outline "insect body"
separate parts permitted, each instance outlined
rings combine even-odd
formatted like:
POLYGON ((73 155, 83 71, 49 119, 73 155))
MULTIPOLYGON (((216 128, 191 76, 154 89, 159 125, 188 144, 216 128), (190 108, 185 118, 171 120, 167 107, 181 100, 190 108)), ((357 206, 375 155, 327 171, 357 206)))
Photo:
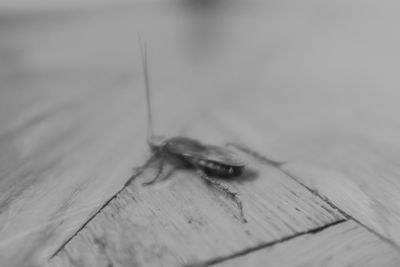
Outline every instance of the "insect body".
POLYGON ((229 150, 223 147, 207 145, 190 138, 177 136, 177 137, 166 138, 153 135, 150 96, 150 91, 147 60, 147 45, 139 40, 140 44, 145 81, 148 117, 148 144, 152 152, 152 156, 141 170, 145 168, 155 160, 159 160, 158 171, 155 177, 150 181, 143 184, 149 185, 155 182, 161 176, 165 162, 172 160, 179 163, 187 168, 194 169, 198 175, 209 184, 213 186, 220 191, 226 194, 230 199, 236 203, 240 211, 240 218, 245 222, 243 211, 242 204, 236 193, 231 191, 228 187, 213 179, 211 176, 228 179, 233 177, 240 176, 245 168, 245 164, 237 158, 235 154, 229 150))
POLYGON ((204 145, 198 141, 187 137, 173 137, 166 140, 160 145, 156 146, 152 145, 153 151, 177 157, 184 161, 187 161, 187 164, 202 170, 207 174, 225 178, 240 176, 242 173, 245 165, 240 161, 236 159, 234 155, 229 150, 216 146, 204 145))

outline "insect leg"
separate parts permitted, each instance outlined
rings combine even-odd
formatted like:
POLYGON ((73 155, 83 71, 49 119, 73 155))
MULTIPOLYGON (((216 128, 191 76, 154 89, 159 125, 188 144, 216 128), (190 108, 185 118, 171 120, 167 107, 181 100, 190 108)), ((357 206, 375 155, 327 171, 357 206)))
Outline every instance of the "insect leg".
POLYGON ((145 169, 149 166, 159 157, 158 153, 153 153, 149 159, 141 166, 133 169, 134 170, 134 174, 125 182, 125 186, 128 186, 132 181, 133 180, 137 177, 142 174, 145 169))
POLYGON ((237 197, 238 193, 234 192, 232 192, 230 188, 226 186, 223 185, 217 181, 208 176, 204 171, 198 168, 197 168, 196 172, 198 176, 202 178, 204 180, 209 184, 210 184, 220 191, 224 193, 238 206, 240 213, 240 217, 243 223, 248 221, 244 218, 243 210, 243 206, 241 200, 237 197))
POLYGON ((151 184, 152 184, 157 181, 163 171, 165 162, 165 158, 164 157, 160 157, 160 161, 158 167, 156 176, 151 180, 152 181, 142 183, 143 186, 147 186, 151 184))

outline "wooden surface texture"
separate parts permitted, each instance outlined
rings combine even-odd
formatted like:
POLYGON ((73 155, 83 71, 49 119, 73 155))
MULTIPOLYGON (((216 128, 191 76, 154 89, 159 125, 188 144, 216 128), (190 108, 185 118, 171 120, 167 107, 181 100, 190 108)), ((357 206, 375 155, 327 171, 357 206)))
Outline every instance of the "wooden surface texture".
POLYGON ((77 5, 61 8, 7 8, 0 11, 0 266, 266 266, 398 266, 400 262, 400 133, 399 105, 400 33, 397 29, 399 4, 395 1, 295 1, 221 1, 219 5, 196 6, 184 1, 141 1, 77 5), (236 206, 222 194, 205 183, 192 170, 175 170, 168 165, 165 180, 146 188, 141 184, 154 176, 155 168, 151 166, 126 186, 136 167, 141 166, 150 156, 146 141, 146 120, 145 97, 137 35, 138 31, 149 42, 150 76, 156 133, 167 136, 186 135, 214 145, 237 144, 243 149, 231 148, 248 163, 243 177, 219 181, 240 194, 248 223, 240 223, 236 206))

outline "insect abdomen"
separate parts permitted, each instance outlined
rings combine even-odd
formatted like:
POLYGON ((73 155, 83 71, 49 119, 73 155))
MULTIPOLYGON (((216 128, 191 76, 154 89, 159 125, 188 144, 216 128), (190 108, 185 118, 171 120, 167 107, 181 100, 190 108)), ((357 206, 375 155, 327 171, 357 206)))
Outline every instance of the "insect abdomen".
POLYGON ((201 159, 193 159, 194 162, 208 174, 214 176, 226 178, 234 177, 239 176, 241 175, 244 167, 242 166, 235 166, 223 164, 213 161, 201 159))

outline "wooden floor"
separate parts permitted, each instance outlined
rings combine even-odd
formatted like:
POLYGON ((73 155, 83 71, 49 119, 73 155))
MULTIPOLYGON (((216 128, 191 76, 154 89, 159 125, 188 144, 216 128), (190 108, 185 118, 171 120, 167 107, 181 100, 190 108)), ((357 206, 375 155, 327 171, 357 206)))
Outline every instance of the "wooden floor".
POLYGON ((189 1, 122 1, 112 4, 41 8, 11 8, 0 11, 0 266, 323 266, 400 266, 400 58, 399 3, 395 1, 247 1, 222 1, 215 5, 191 5, 189 1), (192 170, 177 170, 170 166, 165 170, 166 179, 145 188, 142 183, 153 178, 156 170, 151 166, 130 182, 126 183, 134 173, 150 156, 146 142, 145 97, 137 37, 138 31, 149 43, 150 72, 156 132, 165 136, 183 135, 216 145, 231 142, 240 146, 230 148, 248 163, 242 177, 219 181, 240 194, 247 223, 241 223, 236 206, 223 195, 206 184, 192 170))

